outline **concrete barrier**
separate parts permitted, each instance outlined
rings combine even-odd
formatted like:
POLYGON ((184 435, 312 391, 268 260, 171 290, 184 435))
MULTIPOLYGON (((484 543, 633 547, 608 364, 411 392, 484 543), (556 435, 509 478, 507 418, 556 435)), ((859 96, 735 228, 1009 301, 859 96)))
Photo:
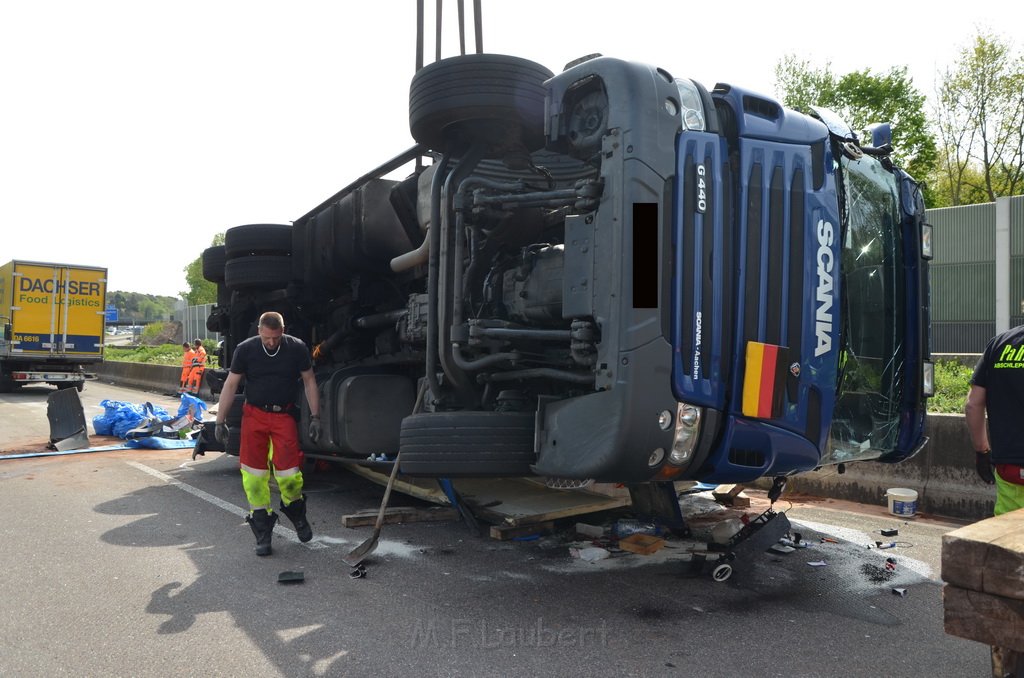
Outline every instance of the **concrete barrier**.
MULTIPOLYGON (((982 483, 975 472, 973 453, 963 415, 932 414, 927 417, 926 432, 931 440, 915 458, 898 464, 867 462, 847 464, 845 474, 839 474, 835 465, 799 475, 789 479, 788 489, 816 496, 829 497, 871 504, 886 505, 885 493, 888 488, 903 487, 918 491, 918 512, 950 517, 975 520, 992 516, 995 488, 982 483)), ((180 367, 152 365, 107 360, 103 362, 98 372, 101 380, 153 392, 175 392, 179 385, 180 367)), ((213 398, 204 380, 199 396, 211 403, 213 398)), ((771 485, 771 479, 763 479, 753 485, 766 489, 771 485)))
MULTIPOLYGON (((903 487, 918 491, 918 512, 974 520, 992 516, 995 488, 981 482, 976 473, 973 452, 963 415, 953 414, 929 414, 925 430, 931 441, 914 458, 898 464, 867 462, 848 464, 845 473, 839 474, 835 466, 794 476, 787 485, 788 489, 807 494, 881 505, 886 505, 885 493, 888 488, 903 487)), ((767 489, 771 484, 771 480, 759 480, 757 486, 767 489)))
MULTIPOLYGON (((99 380, 152 392, 161 393, 177 393, 180 384, 181 366, 156 365, 121 361, 104 360, 97 370, 99 380)), ((212 395, 206 383, 204 377, 200 390, 199 396, 206 401, 212 401, 212 395)))

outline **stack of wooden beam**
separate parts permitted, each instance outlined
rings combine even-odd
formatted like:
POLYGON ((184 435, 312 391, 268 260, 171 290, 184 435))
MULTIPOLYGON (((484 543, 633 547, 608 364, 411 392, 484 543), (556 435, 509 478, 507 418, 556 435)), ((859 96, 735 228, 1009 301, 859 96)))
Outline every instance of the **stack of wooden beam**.
MULTIPOLYGON (((1017 510, 958 529, 943 536, 941 565, 943 581, 947 582, 943 592, 945 629, 947 633, 988 644, 999 649, 993 656, 994 662, 1003 664, 1001 671, 1021 670, 1024 666, 1024 510, 1017 510)), ((994 666, 994 672, 1001 676, 999 667, 994 666)))

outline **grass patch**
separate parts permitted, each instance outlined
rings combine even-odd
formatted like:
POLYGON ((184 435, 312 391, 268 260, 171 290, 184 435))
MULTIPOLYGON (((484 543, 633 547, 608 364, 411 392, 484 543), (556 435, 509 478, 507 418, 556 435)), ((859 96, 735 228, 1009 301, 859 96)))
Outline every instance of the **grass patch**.
MULTIPOLYGON (((163 344, 155 346, 118 347, 108 345, 104 350, 104 357, 110 360, 162 365, 181 366, 183 350, 180 344, 163 344)), ((204 342, 204 346, 207 351, 207 368, 218 368, 217 356, 212 353, 217 348, 204 342)))
POLYGON ((973 368, 967 367, 956 361, 940 361, 935 363, 935 395, 928 401, 928 411, 934 413, 962 413, 966 397, 970 388, 970 379, 973 373, 973 368))

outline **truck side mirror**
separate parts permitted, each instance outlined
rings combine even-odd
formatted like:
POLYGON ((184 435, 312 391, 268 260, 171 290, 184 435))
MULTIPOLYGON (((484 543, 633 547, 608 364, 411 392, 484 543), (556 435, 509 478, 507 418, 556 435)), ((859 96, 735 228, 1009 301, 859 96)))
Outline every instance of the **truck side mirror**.
POLYGON ((5 342, 11 342, 12 338, 12 325, 9 323, 5 323, 3 330, 3 337, 5 342))

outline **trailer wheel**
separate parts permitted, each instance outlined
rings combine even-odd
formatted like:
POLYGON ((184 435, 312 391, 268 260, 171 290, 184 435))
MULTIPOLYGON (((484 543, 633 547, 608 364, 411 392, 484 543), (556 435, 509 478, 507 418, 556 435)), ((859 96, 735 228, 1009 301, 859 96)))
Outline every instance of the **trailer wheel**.
POLYGON ((287 286, 291 279, 292 266, 291 257, 287 256, 246 256, 228 260, 225 267, 225 284, 229 289, 236 290, 250 289, 265 290, 281 289, 287 286))
POLYGON ((722 563, 715 567, 712 572, 712 578, 717 582, 723 582, 729 579, 733 572, 733 567, 727 563, 722 563))
POLYGON ((510 146, 509 141, 520 141, 530 152, 544 146, 545 81, 553 76, 552 72, 540 64, 516 57, 494 54, 468 54, 441 60, 426 66, 414 74, 410 87, 410 128, 414 140, 435 150, 447 150, 455 142, 481 141, 500 146, 510 146))
POLYGON ((460 411, 412 414, 402 420, 400 439, 401 472, 411 476, 442 477, 512 477, 533 475, 529 466, 535 462, 534 443, 534 413, 470 412, 460 411))
POLYGON ((223 245, 206 248, 202 254, 202 272, 204 279, 210 282, 219 283, 224 282, 226 256, 225 249, 223 245))
POLYGON ((285 224, 250 224, 233 227, 227 230, 225 234, 225 251, 227 259, 232 259, 253 254, 281 254, 290 255, 292 251, 292 226, 285 224))

